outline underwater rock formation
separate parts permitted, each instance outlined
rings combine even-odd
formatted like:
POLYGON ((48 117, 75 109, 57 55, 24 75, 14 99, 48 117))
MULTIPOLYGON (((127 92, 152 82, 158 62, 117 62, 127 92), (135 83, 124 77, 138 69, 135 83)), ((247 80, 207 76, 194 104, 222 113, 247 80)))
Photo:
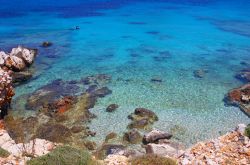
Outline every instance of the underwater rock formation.
POLYGON ((42 47, 48 47, 52 46, 52 42, 46 41, 42 43, 42 47))
POLYGON ((242 109, 249 117, 250 115, 250 85, 249 83, 237 88, 236 88, 232 90, 227 94, 226 99, 225 99, 227 104, 231 105, 235 105, 242 109))
POLYGON ((139 132, 135 129, 133 129, 129 131, 125 133, 124 132, 123 140, 128 142, 134 144, 138 143, 142 141, 142 137, 139 132))
POLYGON ((1 114, 0 118, 2 118, 6 115, 7 115, 10 105, 12 98, 15 95, 14 90, 12 86, 12 78, 9 71, 6 71, 0 68, 0 108, 1 114))
POLYGON ((110 104, 106 109, 107 112, 112 112, 116 110, 116 109, 120 107, 116 104, 110 104))
POLYGON ((250 82, 250 69, 244 69, 246 70, 242 70, 238 73, 237 73, 235 77, 240 80, 244 82, 250 82))
POLYGON ((128 125, 128 128, 132 129, 133 128, 147 129, 148 128, 150 124, 152 124, 156 121, 158 121, 158 118, 155 113, 150 110, 143 108, 136 108, 134 112, 134 113, 131 114, 127 117, 133 121, 128 125))
POLYGON ((207 72, 208 74, 208 70, 204 69, 197 69, 199 70, 195 70, 194 73, 193 71, 194 77, 199 78, 203 78, 204 77, 207 72))

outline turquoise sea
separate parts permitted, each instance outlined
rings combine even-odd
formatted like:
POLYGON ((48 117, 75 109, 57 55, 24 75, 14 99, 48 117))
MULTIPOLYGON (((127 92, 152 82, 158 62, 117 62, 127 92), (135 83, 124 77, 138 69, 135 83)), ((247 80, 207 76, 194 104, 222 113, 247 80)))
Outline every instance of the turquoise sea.
MULTIPOLYGON (((225 105, 224 98, 228 91, 244 83, 235 78, 235 74, 239 71, 250 67, 250 2, 246 0, 231 1, 197 0, 144 0, 73 0, 69 1, 63 0, 38 0, 34 1, 30 0, 0 0, 0 50, 10 51, 12 47, 19 45, 40 49, 34 67, 36 71, 32 80, 16 88, 15 100, 57 79, 70 80, 79 80, 84 77, 96 74, 106 74, 112 76, 112 80, 108 87, 112 90, 112 94, 98 100, 97 104, 90 110, 97 116, 88 126, 98 134, 92 139, 98 142, 104 139, 109 132, 124 133, 129 122, 128 114, 132 113, 136 107, 148 108, 156 113, 159 119, 152 127, 167 131, 177 131, 176 139, 187 145, 191 145, 198 141, 216 137, 232 129, 239 123, 249 123, 250 119, 239 108, 225 105), (120 105, 119 109, 112 113, 105 112, 106 107, 113 103, 120 105), (53 43, 52 47, 44 48, 40 46, 43 41, 49 41, 53 43), (202 78, 197 78, 193 73, 198 70, 204 71, 202 78), (80 26, 80 30, 73 30, 76 26, 80 26), (160 79, 160 81, 152 81, 151 79, 160 79)), ((14 106, 13 111, 16 115, 30 116, 34 113, 23 108, 14 106)))

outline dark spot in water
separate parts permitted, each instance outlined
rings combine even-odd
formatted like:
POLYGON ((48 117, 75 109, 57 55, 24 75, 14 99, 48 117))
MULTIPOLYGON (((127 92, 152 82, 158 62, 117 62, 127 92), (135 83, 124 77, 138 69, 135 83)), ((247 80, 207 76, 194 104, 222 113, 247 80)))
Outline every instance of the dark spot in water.
POLYGON ((146 25, 148 23, 144 22, 130 22, 127 24, 138 25, 146 25))
POLYGON ((140 57, 142 55, 135 53, 131 53, 130 56, 133 57, 140 57))
POLYGON ((148 33, 146 34, 157 35, 161 33, 157 31, 149 31, 145 33, 148 33))

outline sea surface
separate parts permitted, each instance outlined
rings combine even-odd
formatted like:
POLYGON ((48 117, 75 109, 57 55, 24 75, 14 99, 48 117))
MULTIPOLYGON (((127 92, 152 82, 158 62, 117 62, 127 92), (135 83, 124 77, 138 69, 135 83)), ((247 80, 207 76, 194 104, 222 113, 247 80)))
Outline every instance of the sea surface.
MULTIPOLYGON (((16 88, 15 98, 31 93, 37 89, 57 79, 70 80, 79 80, 84 77, 97 74, 106 74, 112 76, 112 80, 108 87, 112 90, 112 94, 100 99, 91 111, 98 116, 88 126, 98 134, 92 139, 98 142, 103 140, 108 133, 113 132, 121 134, 125 131, 130 119, 126 117, 138 107, 148 108, 156 113, 159 119, 152 127, 174 133, 175 138, 187 145, 191 145, 200 140, 204 140, 216 137, 232 129, 239 123, 250 124, 250 119, 239 108, 225 105, 224 98, 228 91, 243 84, 234 77, 237 72, 250 66, 250 1, 244 0, 233 1, 207 0, 126 0, 30 0, 0 0, 0 50, 10 51, 13 46, 21 45, 39 49, 39 54, 35 62, 36 72, 32 80, 16 88), (105 112, 105 108, 112 103, 120 105, 119 109, 112 113, 105 112), (39 46, 44 41, 49 41, 53 43, 51 47, 44 49, 39 46), (199 78, 194 75, 195 70, 205 71, 203 77, 199 78), (75 26, 79 26, 80 30, 74 30, 75 26), (152 81, 152 79, 160 79, 161 81, 152 81)), ((33 112, 15 108, 16 115, 29 115, 33 112)))

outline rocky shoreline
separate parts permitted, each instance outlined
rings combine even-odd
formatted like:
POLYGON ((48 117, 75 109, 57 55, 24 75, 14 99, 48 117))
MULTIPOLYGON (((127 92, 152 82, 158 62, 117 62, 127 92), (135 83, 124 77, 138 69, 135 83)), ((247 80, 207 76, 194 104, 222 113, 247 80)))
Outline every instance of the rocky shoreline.
MULTIPOLYGON (((1 149, 5 150, 10 154, 6 157, 0 158, 0 164, 25 164, 27 161, 47 154, 58 146, 66 144, 78 148, 82 148, 92 153, 93 160, 100 160, 99 163, 111 165, 134 164, 130 162, 142 161, 146 159, 144 155, 149 156, 148 161, 159 161, 185 165, 194 164, 228 164, 228 162, 234 164, 250 164, 250 142, 249 138, 245 133, 246 126, 241 124, 235 130, 215 139, 205 142, 198 143, 188 149, 178 142, 174 141, 171 134, 153 128, 153 124, 159 120, 158 116, 151 110, 140 107, 136 108, 133 113, 127 115, 130 122, 122 137, 113 132, 107 135, 105 141, 99 146, 94 142, 86 138, 97 134, 86 125, 94 118, 99 117, 89 111, 89 109, 94 107, 97 100, 106 96, 112 94, 112 90, 107 87, 112 78, 109 75, 103 74, 92 75, 76 80, 67 81, 59 79, 53 81, 41 87, 30 94, 21 96, 17 99, 25 99, 25 110, 35 111, 37 115, 26 117, 14 117, 8 114, 14 92, 13 83, 25 81, 32 76, 23 73, 33 64, 38 51, 39 50, 20 47, 13 48, 10 53, 0 52, 0 106, 1 114, 0 145, 1 149), (137 146, 135 149, 130 146, 137 146)), ((226 95, 225 100, 226 104, 240 107, 247 115, 250 115, 250 95, 249 70, 243 70, 236 77, 248 83, 238 88, 235 88, 226 95)), ((119 105, 113 103, 108 106, 105 113, 113 113, 119 109, 119 105)), ((202 78, 207 71, 198 70, 194 72, 195 77, 202 78)), ((150 80, 159 83, 162 81, 158 78, 150 80)))

